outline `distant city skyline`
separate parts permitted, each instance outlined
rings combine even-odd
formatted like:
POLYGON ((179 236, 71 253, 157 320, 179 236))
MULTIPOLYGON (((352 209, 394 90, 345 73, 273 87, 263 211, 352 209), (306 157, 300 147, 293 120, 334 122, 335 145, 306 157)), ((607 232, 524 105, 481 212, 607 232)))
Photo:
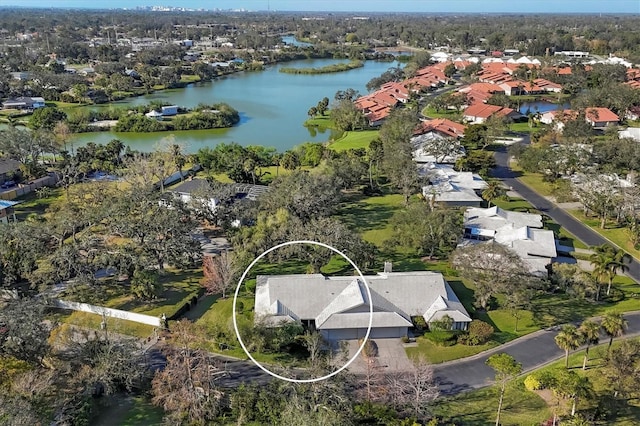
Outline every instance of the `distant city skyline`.
POLYGON ((108 2, 88 2, 84 0, 51 0, 47 3, 40 0, 0 0, 0 6, 41 7, 80 8, 127 8, 131 9, 141 6, 167 6, 200 9, 241 9, 257 11, 269 9, 273 11, 310 11, 361 12, 418 12, 449 13, 625 13, 640 14, 640 0, 553 0, 522 1, 504 0, 336 0, 178 0, 112 0, 108 2))

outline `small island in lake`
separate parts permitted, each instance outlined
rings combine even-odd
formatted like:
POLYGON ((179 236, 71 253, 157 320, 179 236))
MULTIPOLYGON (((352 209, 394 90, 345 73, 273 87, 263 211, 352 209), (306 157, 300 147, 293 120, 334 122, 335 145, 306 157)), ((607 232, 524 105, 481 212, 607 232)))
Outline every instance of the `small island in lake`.
POLYGON ((304 68, 284 67, 279 69, 279 72, 291 74, 323 74, 339 72, 360 68, 364 66, 364 61, 357 60, 346 63, 341 63, 333 64, 318 68, 304 68))
POLYGON ((92 112, 83 120, 76 122, 77 117, 70 117, 69 121, 73 130, 77 132, 98 131, 112 128, 118 132, 154 132, 184 130, 199 130, 231 127, 238 123, 240 119, 238 111, 225 103, 218 103, 210 105, 200 104, 191 110, 172 105, 154 104, 140 106, 134 109, 124 108, 110 109, 106 111, 92 112))

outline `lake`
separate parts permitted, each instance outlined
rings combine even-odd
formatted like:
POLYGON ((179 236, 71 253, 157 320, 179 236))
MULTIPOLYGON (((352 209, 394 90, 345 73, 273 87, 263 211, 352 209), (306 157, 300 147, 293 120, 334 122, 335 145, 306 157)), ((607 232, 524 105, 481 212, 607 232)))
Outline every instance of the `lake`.
POLYGON ((207 130, 166 132, 141 134, 137 133, 98 132, 75 135, 72 142, 75 147, 85 145, 91 141, 104 144, 113 139, 117 139, 137 150, 150 152, 164 138, 171 137, 184 146, 185 152, 192 153, 203 147, 211 147, 221 142, 236 142, 242 145, 256 145, 273 146, 281 152, 307 141, 323 142, 331 138, 330 130, 320 132, 304 127, 303 123, 308 119, 307 111, 325 96, 332 102, 336 91, 352 88, 363 94, 367 93, 365 86, 369 80, 380 75, 389 68, 399 66, 397 62, 366 61, 364 67, 337 73, 312 75, 279 73, 280 67, 320 67, 346 61, 329 59, 297 61, 270 66, 263 71, 237 73, 209 82, 192 84, 185 88, 161 91, 148 95, 111 103, 122 106, 146 104, 155 100, 190 108, 202 103, 211 104, 221 102, 227 103, 240 112, 241 122, 232 128, 207 130))
POLYGON ((567 102, 560 104, 553 103, 546 101, 533 101, 531 102, 523 102, 520 106, 519 113, 525 114, 529 111, 535 113, 535 112, 544 113, 550 111, 554 111, 559 108, 566 109, 570 109, 570 104, 567 102))

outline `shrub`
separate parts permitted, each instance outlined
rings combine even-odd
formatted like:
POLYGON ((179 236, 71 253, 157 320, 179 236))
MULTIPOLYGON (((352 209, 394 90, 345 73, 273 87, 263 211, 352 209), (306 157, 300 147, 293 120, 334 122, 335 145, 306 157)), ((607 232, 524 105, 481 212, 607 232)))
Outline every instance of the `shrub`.
POLYGON ((417 316, 413 316, 412 315, 411 320, 414 326, 418 331, 422 331, 426 329, 427 328, 427 324, 423 316, 419 315, 417 316))
POLYGON ((491 337, 494 332, 494 328, 489 324, 480 320, 473 320, 469 326, 469 330, 465 340, 465 344, 472 345, 478 345, 486 343, 491 337))
POLYGON ((410 340, 408 336, 406 335, 402 336, 401 339, 402 343, 406 343, 405 344, 410 342, 410 340))
POLYGON ((434 330, 424 335, 427 339, 439 346, 452 346, 456 344, 457 340, 457 333, 450 331, 446 331, 434 330))
POLYGON ((538 378, 536 377, 532 374, 527 376, 524 381, 524 385, 527 390, 532 391, 538 390, 542 389, 542 385, 538 378))

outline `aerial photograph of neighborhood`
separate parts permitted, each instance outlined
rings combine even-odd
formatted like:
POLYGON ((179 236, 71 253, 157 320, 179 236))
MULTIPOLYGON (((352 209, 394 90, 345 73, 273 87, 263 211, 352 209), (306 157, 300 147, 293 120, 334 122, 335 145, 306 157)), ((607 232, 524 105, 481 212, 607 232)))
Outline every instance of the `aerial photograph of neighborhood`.
POLYGON ((166 0, 90 2, 82 0, 0 0, 0 426, 276 425, 293 426, 640 425, 640 0, 573 0, 521 2, 502 0, 166 0))

